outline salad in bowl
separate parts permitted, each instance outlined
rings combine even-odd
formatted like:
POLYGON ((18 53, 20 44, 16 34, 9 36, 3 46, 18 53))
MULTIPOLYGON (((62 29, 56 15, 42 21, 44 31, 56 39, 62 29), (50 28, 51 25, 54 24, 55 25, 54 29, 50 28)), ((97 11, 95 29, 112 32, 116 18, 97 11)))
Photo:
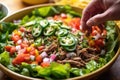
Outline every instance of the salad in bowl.
POLYGON ((117 51, 119 47, 118 40, 118 34, 116 31, 116 25, 113 21, 109 21, 99 26, 92 26, 92 32, 89 34, 81 29, 81 18, 82 14, 78 12, 77 12, 71 7, 69 6, 55 5, 53 6, 44 6, 35 8, 30 11, 29 14, 26 14, 22 17, 18 19, 12 19, 11 22, 7 21, 4 21, 0 23, 0 63, 10 70, 24 76, 31 77, 35 79, 56 79, 66 79, 84 76, 84 75, 89 74, 95 71, 108 64, 116 54, 117 51))

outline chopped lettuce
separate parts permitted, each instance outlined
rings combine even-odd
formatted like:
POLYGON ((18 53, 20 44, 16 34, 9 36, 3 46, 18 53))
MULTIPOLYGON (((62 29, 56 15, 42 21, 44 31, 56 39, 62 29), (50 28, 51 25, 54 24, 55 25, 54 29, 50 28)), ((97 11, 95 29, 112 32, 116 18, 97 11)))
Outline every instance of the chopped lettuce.
POLYGON ((86 68, 90 70, 91 71, 98 69, 97 68, 98 63, 96 61, 92 60, 86 64, 86 68))
POLYGON ((80 76, 80 69, 78 68, 71 68, 70 71, 70 75, 74 77, 75 76, 80 76))
POLYGON ((72 10, 73 9, 69 6, 67 5, 65 6, 51 6, 39 8, 33 11, 32 14, 36 16, 47 17, 48 16, 52 16, 56 14, 64 13, 68 13, 74 16, 82 17, 80 16, 82 15, 72 10))
POLYGON ((12 23, 8 22, 1 22, 0 25, 0 32, 5 33, 8 31, 9 33, 13 33, 11 32, 18 27, 18 26, 12 23))
POLYGON ((107 41, 106 46, 107 44, 106 49, 107 51, 105 57, 106 61, 107 61, 111 60, 115 53, 114 50, 118 41, 117 35, 116 34, 116 30, 115 26, 116 26, 115 22, 111 21, 110 21, 106 22, 107 38, 107 41))
POLYGON ((7 44, 5 43, 0 42, 0 53, 2 53, 4 49, 4 46, 7 44))
POLYGON ((13 71, 18 72, 21 70, 19 68, 14 66, 15 65, 10 64, 6 66, 8 67, 7 68, 13 71))
POLYGON ((39 21, 43 18, 41 17, 37 17, 33 15, 32 16, 26 15, 27 16, 23 17, 20 23, 21 25, 26 26, 30 26, 34 24, 35 24, 36 21, 39 21))
POLYGON ((23 68, 21 72, 21 74, 26 76, 30 76, 30 73, 28 69, 27 68, 23 68))
POLYGON ((27 75, 28 77, 28 74, 34 77, 50 78, 52 78, 54 77, 54 79, 60 79, 61 78, 62 79, 71 77, 70 76, 70 70, 69 72, 70 68, 70 65, 68 64, 63 65, 58 63, 52 62, 54 63, 51 63, 50 67, 43 68, 43 67, 36 65, 25 63, 23 62, 21 66, 22 71, 21 72, 22 75, 26 75, 26 74, 23 73, 27 73, 27 75))
POLYGON ((66 64, 64 65, 53 62, 51 65, 51 71, 52 77, 54 77, 56 79, 60 79, 69 78, 70 76, 70 71, 69 73, 70 65, 66 64))
POLYGON ((0 54, 0 63, 6 66, 10 64, 10 59, 9 52, 5 51, 4 52, 0 54))

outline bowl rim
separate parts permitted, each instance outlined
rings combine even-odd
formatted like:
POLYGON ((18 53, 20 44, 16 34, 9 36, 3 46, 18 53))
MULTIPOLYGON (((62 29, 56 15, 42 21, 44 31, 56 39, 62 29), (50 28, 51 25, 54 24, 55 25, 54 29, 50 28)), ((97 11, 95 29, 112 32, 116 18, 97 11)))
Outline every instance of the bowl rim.
MULTIPOLYGON (((120 53, 120 45, 119 45, 117 50, 116 53, 112 59, 103 66, 100 68, 90 73, 80 76, 66 79, 67 80, 81 80, 85 78, 86 77, 94 76, 95 74, 101 72, 103 70, 104 70, 114 63, 115 61, 118 57, 120 53)), ((3 19, 0 21, 1 22, 14 15, 15 14, 16 14, 29 9, 32 9, 40 7, 49 6, 55 6, 59 4, 51 4, 53 3, 49 4, 36 5, 24 8, 20 10, 16 11, 13 13, 7 16, 3 19)), ((0 63, 0 69, 1 71, 4 70, 7 72, 12 74, 13 75, 21 77, 28 80, 45 80, 40 78, 36 78, 25 76, 10 70, 0 63)), ((117 27, 119 31, 120 33, 120 28, 117 27)), ((76 8, 78 8, 82 10, 81 8, 77 7, 74 7, 76 8)), ((120 40, 120 36, 119 34, 119 38, 120 40)), ((75 6, 70 6, 72 7, 75 8, 73 7, 75 6)))
POLYGON ((8 6, 2 2, 0 2, 0 6, 5 8, 6 9, 6 13, 5 17, 3 17, 0 21, 1 21, 10 14, 9 11, 10 13, 8 6))

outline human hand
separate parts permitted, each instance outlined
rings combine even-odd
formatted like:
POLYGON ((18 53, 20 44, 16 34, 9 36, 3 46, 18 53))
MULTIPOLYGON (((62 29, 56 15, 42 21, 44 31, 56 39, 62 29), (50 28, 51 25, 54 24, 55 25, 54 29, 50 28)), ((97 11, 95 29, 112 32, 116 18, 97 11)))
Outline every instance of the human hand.
POLYGON ((84 8, 83 15, 81 21, 81 25, 84 31, 85 30, 91 30, 91 26, 98 25, 108 20, 119 20, 120 18, 120 0, 92 0, 85 9, 84 8))

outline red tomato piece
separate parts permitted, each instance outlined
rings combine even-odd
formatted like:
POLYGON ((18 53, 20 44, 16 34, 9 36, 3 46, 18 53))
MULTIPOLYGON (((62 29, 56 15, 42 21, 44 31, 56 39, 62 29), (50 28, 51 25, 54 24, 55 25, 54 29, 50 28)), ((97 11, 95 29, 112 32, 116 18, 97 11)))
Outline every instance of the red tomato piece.
POLYGON ((101 33, 101 29, 97 26, 92 26, 92 32, 96 30, 98 33, 101 33))
POLYGON ((59 15, 55 15, 54 18, 54 20, 59 20, 60 18, 60 16, 59 15))
POLYGON ((12 46, 5 46, 6 51, 10 52, 10 50, 12 46))
POLYGON ((50 63, 48 62, 43 62, 42 61, 41 66, 45 68, 45 67, 49 67, 50 65, 50 63))
POLYGON ((20 44, 21 48, 25 48, 29 46, 27 43, 22 43, 20 44))
POLYGON ((16 42, 21 39, 20 35, 15 34, 11 36, 13 37, 11 39, 15 42, 16 42))
POLYGON ((36 55, 36 50, 35 52, 36 49, 35 48, 31 46, 30 49, 29 53, 32 55, 36 55))
POLYGON ((13 55, 16 51, 16 47, 14 46, 12 46, 10 50, 10 54, 13 55))
POLYGON ((18 54, 16 58, 14 59, 13 59, 12 63, 13 65, 17 64, 21 64, 23 62, 29 62, 30 60, 30 54, 18 54))
POLYGON ((36 62, 38 62, 38 63, 42 62, 42 58, 39 54, 36 58, 36 62))
POLYGON ((24 53, 25 55, 27 52, 26 48, 18 50, 18 54, 24 53))
POLYGON ((99 40, 95 40, 95 45, 100 47, 104 47, 105 43, 104 45, 104 39, 97 39, 99 40))
POLYGON ((107 31, 104 29, 102 33, 102 36, 106 36, 107 35, 107 31))
POLYGON ((30 52, 31 55, 36 55, 35 50, 33 50, 31 51, 30 52))
POLYGON ((26 30, 24 27, 20 27, 20 31, 23 32, 26 30))
POLYGON ((69 23, 70 26, 78 30, 80 30, 80 18, 73 18, 69 23))
POLYGON ((95 30, 93 31, 92 31, 91 35, 94 36, 96 36, 98 33, 99 32, 95 30))
POLYGON ((44 49, 46 47, 44 46, 39 46, 38 49, 40 51, 44 49))

